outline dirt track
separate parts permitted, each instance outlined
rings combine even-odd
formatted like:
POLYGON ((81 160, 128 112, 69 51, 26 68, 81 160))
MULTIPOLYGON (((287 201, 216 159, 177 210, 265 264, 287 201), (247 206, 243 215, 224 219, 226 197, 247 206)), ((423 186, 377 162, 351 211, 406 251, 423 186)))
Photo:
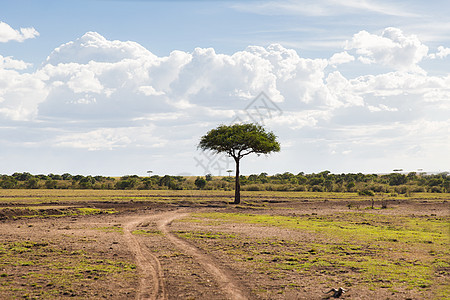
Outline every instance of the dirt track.
POLYGON ((181 218, 188 214, 184 210, 177 210, 144 217, 139 216, 124 225, 124 233, 130 249, 135 255, 140 277, 140 283, 137 295, 137 299, 167 299, 167 295, 165 291, 165 282, 160 262, 157 257, 150 252, 147 247, 136 238, 132 233, 137 226, 145 222, 155 222, 158 228, 163 234, 167 242, 171 243, 176 246, 179 250, 193 257, 198 264, 207 272, 211 275, 213 279, 223 292, 230 299, 247 299, 245 289, 234 280, 230 271, 220 267, 213 258, 194 246, 179 238, 170 232, 168 228, 173 220, 181 218))
POLYGON ((158 227, 168 239, 171 242, 182 251, 185 252, 195 258, 198 263, 211 275, 222 290, 229 298, 238 300, 247 298, 244 288, 239 285, 233 278, 232 274, 228 270, 221 268, 213 258, 200 250, 172 234, 167 227, 174 220, 186 216, 186 213, 175 212, 169 213, 171 214, 164 215, 164 217, 157 221, 158 227))
MULTIPOLYGON (((73 211, 81 205, 78 201, 37 205, 35 210, 25 210, 8 204, 0 228, 0 299, 26 298, 49 299, 212 299, 216 300, 239 299, 324 299, 324 291, 342 286, 348 290, 341 299, 443 299, 435 296, 448 282, 449 267, 444 262, 449 250, 442 241, 429 235, 424 241, 402 242, 402 237, 376 239, 366 244, 365 238, 347 241, 344 236, 330 237, 306 228, 300 230, 278 225, 276 217, 298 222, 293 224, 328 225, 338 224, 337 230, 345 230, 349 226, 395 234, 406 224, 429 224, 429 231, 448 220, 449 211, 445 200, 424 200, 392 201, 387 209, 366 209, 371 205, 370 201, 295 201, 283 199, 232 206, 222 202, 195 203, 182 199, 176 204, 161 202, 82 202, 88 211, 98 209, 106 213, 87 215, 65 216, 60 214, 73 211), (204 213, 235 213, 239 216, 260 216, 273 223, 269 227, 263 224, 204 217, 204 213), (379 262, 376 268, 393 268, 394 275, 369 275, 364 264, 379 262), (421 270, 436 262, 430 273, 405 278, 410 270, 421 270), (424 287, 411 286, 407 280, 417 280, 424 287), (41 214, 31 218, 24 217, 25 212, 41 214), (400 268, 406 272, 396 273, 395 268, 400 268), (115 209, 118 213, 109 213, 108 209, 115 209)), ((428 234, 418 229, 414 234, 428 234)))
POLYGON ((139 286, 136 299, 167 299, 165 288, 164 276, 158 258, 154 255, 142 244, 139 241, 132 233, 138 224, 149 220, 154 220, 165 215, 156 215, 149 217, 142 217, 140 216, 125 224, 124 229, 124 233, 129 249, 135 256, 140 278, 139 286))

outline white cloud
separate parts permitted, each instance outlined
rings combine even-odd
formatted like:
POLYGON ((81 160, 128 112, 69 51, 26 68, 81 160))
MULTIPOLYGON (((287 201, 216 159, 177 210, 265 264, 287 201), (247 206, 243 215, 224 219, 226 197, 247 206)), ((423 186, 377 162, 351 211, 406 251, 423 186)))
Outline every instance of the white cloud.
POLYGON ((94 72, 84 69, 79 72, 73 75, 67 83, 68 87, 76 93, 86 93, 90 92, 95 93, 102 93, 103 87, 99 80, 95 76, 94 72))
MULTIPOLYGON (((56 117, 89 119, 114 116, 135 119, 150 114, 169 113, 180 110, 204 111, 204 118, 222 115, 224 119, 232 115, 230 112, 244 108, 250 100, 264 90, 272 101, 285 104, 286 109, 297 109, 303 105, 310 107, 318 106, 331 110, 342 107, 363 106, 367 95, 384 96, 400 95, 406 92, 419 94, 429 93, 431 89, 437 89, 437 93, 446 86, 442 79, 416 73, 394 72, 377 75, 370 75, 349 79, 337 71, 327 74, 326 69, 329 64, 336 68, 341 64, 351 61, 355 58, 346 51, 334 54, 329 60, 301 58, 296 51, 276 44, 267 47, 251 46, 232 55, 217 54, 213 49, 196 48, 192 53, 173 51, 168 57, 158 57, 135 42, 109 41, 97 33, 89 32, 79 39, 65 44, 53 51, 42 68, 31 74, 10 73, 19 78, 26 77, 40 87, 37 94, 45 97, 26 96, 14 101, 8 101, 8 108, 2 108, 0 112, 16 119, 56 117)), ((427 48, 413 36, 405 36, 397 29, 387 28, 380 37, 363 31, 355 35, 349 47, 365 57, 383 64, 395 64, 398 68, 410 70, 417 66, 427 48), (410 57, 398 63, 397 57, 410 57)), ((17 68, 26 66, 26 63, 9 59, 8 64, 17 68)), ((384 110, 377 104, 371 103, 370 108, 384 110)), ((10 78, 6 81, 15 82, 16 89, 21 82, 10 78)), ((0 96, 6 100, 4 90, 0 96)), ((6 91, 13 86, 6 84, 6 91)), ((20 87, 28 91, 27 86, 20 87)))
POLYGON ((332 65, 336 66, 337 65, 346 63, 351 62, 355 60, 354 56, 350 55, 345 50, 344 52, 336 53, 329 59, 329 64, 332 65))
POLYGON ((13 29, 10 25, 1 21, 0 22, 0 42, 4 42, 15 41, 22 42, 27 39, 35 38, 35 37, 39 36, 39 32, 37 31, 32 27, 24 28, 20 28, 20 30, 13 29))
POLYGON ((356 93, 373 94, 377 96, 388 96, 408 94, 413 94, 422 95, 431 90, 437 90, 442 91, 447 90, 446 83, 447 85, 448 78, 444 78, 436 76, 428 76, 424 74, 420 74, 401 72, 391 72, 377 75, 371 75, 361 76, 351 80, 352 88, 356 93))
MULTIPOLYGON (((55 132, 49 129, 42 135, 47 143, 66 150, 98 152, 125 149, 150 149, 165 157, 174 157, 176 153, 195 151, 195 138, 220 123, 229 123, 238 116, 245 115, 245 108, 262 90, 283 112, 264 122, 291 145, 288 151, 301 152, 305 140, 311 155, 343 155, 349 158, 382 156, 374 150, 400 154, 405 149, 436 153, 422 142, 409 142, 406 137, 413 141, 426 139, 431 144, 449 148, 438 141, 445 134, 450 106, 450 75, 432 76, 418 70, 419 64, 426 55, 427 47, 413 36, 407 36, 397 29, 387 29, 380 36, 364 32, 357 33, 349 44, 350 49, 334 54, 328 59, 302 57, 294 50, 275 43, 266 47, 251 46, 230 55, 218 53, 212 48, 196 48, 190 53, 176 50, 164 57, 158 57, 135 42, 110 41, 96 33, 88 33, 81 38, 58 47, 43 65, 34 72, 26 72, 27 62, 0 57, 0 122, 23 121, 31 127, 36 124, 61 129, 55 132), (360 63, 355 57, 395 69, 394 71, 371 74, 373 68, 360 63), (407 128, 419 120, 429 128, 427 138, 420 130, 407 128), (369 75, 351 77, 348 70, 356 66, 369 75), (401 140, 405 148, 397 147, 396 140, 401 140)), ((438 48, 440 55, 445 57, 445 48, 438 48)))
POLYGON ((399 110, 396 108, 392 108, 387 106, 383 104, 379 104, 378 106, 374 106, 368 105, 368 107, 369 111, 374 112, 380 112, 384 111, 391 112, 395 112, 399 110))
POLYGON ((162 91, 157 91, 151 86, 142 86, 138 88, 144 95, 149 96, 158 96, 166 94, 162 91))
POLYGON ((280 116, 278 116, 275 118, 267 120, 268 125, 272 127, 274 126, 287 127, 296 130, 301 129, 305 127, 315 127, 319 122, 328 121, 332 114, 330 111, 322 110, 305 110, 307 111, 295 112, 286 112, 280 116))
POLYGON ((432 59, 438 58, 442 59, 450 55, 450 48, 442 47, 444 46, 440 46, 438 47, 438 51, 437 53, 433 53, 428 56, 432 59))
POLYGON ((337 103, 346 106, 360 106, 364 105, 364 99, 361 95, 361 93, 356 90, 352 82, 346 79, 340 72, 336 71, 329 74, 326 80, 326 86, 329 92, 330 96, 335 98, 337 103))
POLYGON ((356 54, 360 55, 358 59, 364 63, 377 63, 401 71, 424 72, 418 65, 421 60, 427 56, 428 51, 428 47, 422 43, 415 35, 406 35, 398 28, 389 27, 384 29, 381 35, 372 34, 366 31, 361 31, 353 36, 352 40, 346 43, 346 50, 356 50, 356 54))
POLYGON ((56 65, 59 63, 73 63, 86 64, 91 61, 102 62, 117 62, 125 59, 148 58, 156 58, 153 54, 137 43, 129 41, 125 42, 114 40, 116 41, 110 41, 96 32, 88 32, 80 38, 74 41, 62 45, 54 50, 47 58, 46 63, 56 65))
MULTIPOLYGON (((48 93, 48 89, 40 76, 35 73, 20 73, 15 70, 3 69, 0 68, 0 96, 3 100, 0 104, 0 116, 13 120, 28 120, 36 116, 39 103, 44 102, 48 93)), ((15 66, 16 62, 13 63, 15 66)))
POLYGON ((0 56, 0 69, 7 69, 24 70, 31 66, 32 65, 21 60, 16 60, 11 57, 3 57, 1 54, 0 56))

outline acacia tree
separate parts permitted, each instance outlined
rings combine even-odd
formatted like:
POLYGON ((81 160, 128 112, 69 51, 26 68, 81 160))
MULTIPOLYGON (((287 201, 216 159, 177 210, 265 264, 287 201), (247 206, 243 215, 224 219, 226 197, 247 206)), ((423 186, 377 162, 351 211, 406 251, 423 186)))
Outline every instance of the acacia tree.
POLYGON ((234 159, 236 164, 235 191, 235 199, 234 204, 240 204, 240 190, 239 175, 240 171, 239 167, 241 158, 252 153, 259 154, 267 154, 280 151, 280 145, 276 140, 276 136, 271 132, 266 132, 262 126, 248 122, 247 124, 221 125, 215 129, 210 130, 207 134, 202 137, 198 146, 201 150, 211 150, 217 153, 225 153, 234 159))

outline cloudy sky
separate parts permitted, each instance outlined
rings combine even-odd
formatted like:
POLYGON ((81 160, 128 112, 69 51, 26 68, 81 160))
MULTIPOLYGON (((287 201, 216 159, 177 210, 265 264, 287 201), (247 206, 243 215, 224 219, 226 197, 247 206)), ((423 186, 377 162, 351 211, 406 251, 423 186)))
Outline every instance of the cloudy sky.
POLYGON ((63 173, 119 176, 130 174, 144 175, 150 170, 159 175, 202 174, 225 175, 227 169, 235 169, 229 159, 196 150, 200 136, 220 124, 231 124, 237 120, 258 122, 276 134, 281 144, 281 152, 265 156, 245 157, 241 169, 244 174, 317 172, 328 170, 334 173, 362 172, 367 173, 390 172, 394 169, 434 171, 450 171, 450 3, 446 0, 366 0, 192 1, 16 0, 0 2, 0 173, 29 172, 34 174, 63 173))

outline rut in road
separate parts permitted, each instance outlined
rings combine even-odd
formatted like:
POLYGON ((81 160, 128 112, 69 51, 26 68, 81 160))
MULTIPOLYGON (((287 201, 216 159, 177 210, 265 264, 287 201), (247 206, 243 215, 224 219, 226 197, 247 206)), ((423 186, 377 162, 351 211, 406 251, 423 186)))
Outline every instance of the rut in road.
POLYGON ((164 282, 164 277, 160 263, 157 257, 152 254, 144 245, 139 243, 138 239, 132 234, 134 228, 139 224, 147 220, 152 219, 159 216, 158 215, 150 217, 148 216, 135 219, 124 226, 124 235, 131 251, 134 252, 136 259, 136 263, 139 271, 140 279, 139 287, 136 298, 140 300, 146 299, 154 300, 167 299, 164 282))
POLYGON ((164 217, 156 221, 158 228, 165 236, 172 243, 181 250, 190 255, 202 266, 204 270, 211 274, 216 282, 225 294, 231 299, 236 300, 247 299, 246 293, 244 291, 245 289, 238 284, 233 278, 231 273, 225 270, 220 268, 213 258, 203 253, 197 248, 172 234, 167 227, 173 220, 186 216, 186 213, 176 212, 162 215, 164 217))

